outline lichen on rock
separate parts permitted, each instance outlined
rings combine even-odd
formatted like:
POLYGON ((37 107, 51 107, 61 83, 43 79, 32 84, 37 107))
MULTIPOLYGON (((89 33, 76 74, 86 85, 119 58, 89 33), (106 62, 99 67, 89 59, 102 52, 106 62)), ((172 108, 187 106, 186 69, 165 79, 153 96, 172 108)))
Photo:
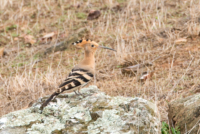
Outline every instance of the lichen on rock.
POLYGON ((93 122, 87 127, 88 129, 88 133, 92 133, 90 134, 102 132, 105 133, 117 133, 118 131, 118 133, 123 129, 122 125, 123 127, 126 123, 126 122, 122 120, 120 116, 120 112, 116 110, 112 109, 114 110, 107 110, 103 111, 102 117, 97 119, 97 120, 93 122))
POLYGON ((53 117, 46 117, 43 122, 39 123, 36 123, 31 126, 31 128, 28 128, 27 131, 28 134, 33 134, 40 133, 49 134, 54 131, 56 130, 60 130, 65 128, 65 127, 64 123, 62 123, 58 120, 60 119, 56 119, 53 117))
POLYGON ((85 97, 77 96, 73 93, 64 94, 60 95, 46 106, 43 111, 40 111, 39 108, 43 102, 47 97, 40 99, 31 107, 27 109, 16 111, 3 116, 0 120, 0 132, 7 132, 15 134, 16 130, 18 129, 29 134, 49 134, 64 133, 71 134, 78 133, 99 134, 97 133, 130 134, 137 133, 139 132, 144 134, 149 133, 153 134, 158 133, 160 129, 159 126, 160 125, 159 116, 157 113, 155 104, 144 99, 136 97, 137 98, 117 96, 113 97, 109 96, 102 92, 95 86, 90 86, 90 87, 81 89, 81 92, 85 97))
POLYGON ((0 122, 4 123, 2 124, 4 125, 0 126, 0 130, 1 129, 5 127, 14 127, 27 126, 31 124, 32 123, 36 122, 40 122, 45 116, 41 114, 35 113, 30 113, 30 109, 24 109, 26 110, 21 110, 14 112, 12 112, 8 114, 4 117, 2 118, 0 122))

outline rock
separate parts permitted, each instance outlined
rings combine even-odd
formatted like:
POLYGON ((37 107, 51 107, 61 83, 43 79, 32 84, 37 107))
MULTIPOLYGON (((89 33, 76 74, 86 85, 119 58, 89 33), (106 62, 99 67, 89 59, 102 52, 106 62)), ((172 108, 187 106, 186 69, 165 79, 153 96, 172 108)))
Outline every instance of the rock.
POLYGON ((18 128, 19 127, 14 127, 12 128, 7 128, 1 131, 0 132, 2 134, 25 134, 26 132, 26 127, 22 127, 18 128))
POLYGON ((179 127, 181 132, 181 134, 184 133, 196 134, 197 133, 199 128, 200 112, 200 94, 195 94, 195 95, 187 97, 188 98, 181 99, 174 101, 169 104, 168 118, 170 122, 171 127, 179 127))
POLYGON ((103 92, 100 92, 96 86, 90 86, 90 87, 81 89, 81 93, 85 96, 77 96, 73 93, 63 94, 60 95, 41 111, 40 112, 39 108, 44 101, 49 97, 45 97, 40 99, 30 107, 26 109, 13 112, 3 116, 0 120, 0 133, 8 134, 12 133, 13 134, 17 133, 24 134, 22 133, 35 134, 56 134, 60 133, 67 134, 97 134, 101 133, 124 134, 132 134, 140 132, 142 134, 155 134, 160 133, 160 126, 159 115, 156 108, 155 104, 144 99, 136 97, 137 98, 119 96, 113 97, 107 95, 103 92))
POLYGON ((99 10, 91 10, 88 15, 87 20, 91 20, 98 19, 100 17, 101 13, 99 10))

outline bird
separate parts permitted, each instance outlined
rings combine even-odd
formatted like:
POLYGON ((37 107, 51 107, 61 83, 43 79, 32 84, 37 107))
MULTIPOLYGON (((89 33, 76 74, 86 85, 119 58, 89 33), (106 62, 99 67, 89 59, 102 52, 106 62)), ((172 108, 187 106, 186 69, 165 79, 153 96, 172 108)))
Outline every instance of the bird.
POLYGON ((84 50, 84 59, 72 69, 68 76, 64 81, 50 97, 41 105, 40 110, 44 110, 42 109, 47 106, 49 102, 59 95, 65 91, 74 91, 76 95, 81 95, 81 94, 78 89, 78 93, 76 93, 76 91, 78 88, 86 86, 92 79, 94 77, 95 71, 95 53, 98 48, 108 49, 113 51, 117 51, 109 47, 101 46, 97 43, 94 41, 87 39, 82 39, 71 44, 79 48, 83 48, 84 50))

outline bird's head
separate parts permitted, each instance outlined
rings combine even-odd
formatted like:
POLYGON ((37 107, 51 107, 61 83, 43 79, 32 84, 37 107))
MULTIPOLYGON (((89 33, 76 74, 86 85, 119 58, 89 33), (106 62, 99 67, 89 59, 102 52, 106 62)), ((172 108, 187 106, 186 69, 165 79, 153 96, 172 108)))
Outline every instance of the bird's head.
POLYGON ((72 45, 74 45, 79 48, 84 48, 86 52, 90 52, 95 53, 98 48, 102 48, 111 50, 115 51, 117 51, 113 49, 108 47, 102 46, 101 46, 97 43, 93 41, 86 39, 88 40, 82 39, 84 40, 80 40, 76 42, 72 43, 72 45))

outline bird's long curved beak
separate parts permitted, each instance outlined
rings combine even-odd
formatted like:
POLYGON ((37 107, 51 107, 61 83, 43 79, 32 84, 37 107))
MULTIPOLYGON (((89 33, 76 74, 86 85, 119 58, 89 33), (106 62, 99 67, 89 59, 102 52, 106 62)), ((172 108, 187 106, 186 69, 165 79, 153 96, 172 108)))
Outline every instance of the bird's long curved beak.
POLYGON ((97 46, 100 48, 107 49, 115 51, 117 51, 113 49, 108 47, 102 46, 97 46))

